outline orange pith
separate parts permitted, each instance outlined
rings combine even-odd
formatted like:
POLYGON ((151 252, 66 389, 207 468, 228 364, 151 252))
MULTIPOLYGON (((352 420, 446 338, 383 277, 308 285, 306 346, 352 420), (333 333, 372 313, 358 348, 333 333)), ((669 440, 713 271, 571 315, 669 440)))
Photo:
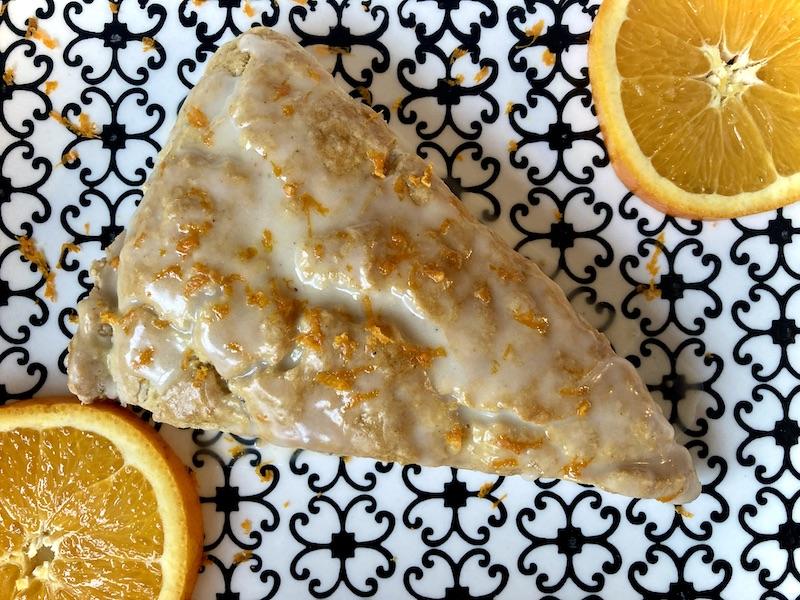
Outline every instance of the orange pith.
POLYGON ((590 40, 590 73, 595 103, 613 165, 625 183, 642 197, 673 214, 702 217, 730 217, 785 205, 800 197, 800 0, 606 0, 601 7, 590 40))
POLYGON ((0 598, 33 600, 42 598, 87 599, 124 598, 129 599, 188 598, 195 578, 202 545, 199 505, 187 472, 153 431, 128 412, 110 405, 86 406, 64 399, 52 401, 27 401, 0 408, 0 598))

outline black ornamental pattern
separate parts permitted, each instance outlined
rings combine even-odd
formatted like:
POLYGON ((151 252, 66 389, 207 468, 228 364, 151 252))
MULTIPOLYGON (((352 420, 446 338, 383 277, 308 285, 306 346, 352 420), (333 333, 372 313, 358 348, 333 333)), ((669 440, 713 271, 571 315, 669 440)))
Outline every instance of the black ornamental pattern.
POLYGON ((657 502, 626 499, 550 479, 530 482, 446 468, 434 469, 286 450, 214 432, 159 429, 178 449, 197 477, 206 524, 205 556, 196 597, 226 599, 391 597, 424 600, 550 598, 738 599, 795 599, 800 585, 798 503, 800 444, 800 206, 726 222, 704 223, 665 216, 637 199, 614 177, 593 108, 585 57, 591 24, 600 4, 595 0, 401 0, 181 0, 172 4, 147 0, 2 0, 0 14, 0 394, 2 402, 63 389, 67 342, 73 330, 74 304, 90 289, 89 266, 123 229, 142 197, 141 190, 184 97, 220 44, 260 23, 286 32, 315 54, 352 96, 370 105, 441 176, 470 211, 558 281, 575 307, 635 364, 696 461, 704 491, 688 518, 657 502), (47 297, 43 276, 19 251, 23 235, 39 242, 56 274, 58 297, 47 297), (33 18, 48 35, 49 43, 25 36, 33 18))

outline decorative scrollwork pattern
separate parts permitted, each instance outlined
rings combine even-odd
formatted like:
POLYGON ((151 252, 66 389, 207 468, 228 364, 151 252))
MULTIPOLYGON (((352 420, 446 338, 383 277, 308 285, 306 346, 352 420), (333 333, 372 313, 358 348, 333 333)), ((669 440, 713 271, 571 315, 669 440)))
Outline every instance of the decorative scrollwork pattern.
POLYGON ((205 526, 205 559, 195 597, 251 600, 317 597, 425 599, 563 598, 736 599, 745 592, 763 600, 795 600, 800 583, 797 485, 800 480, 800 387, 800 204, 730 221, 702 222, 668 216, 636 197, 614 174, 595 113, 586 54, 599 0, 400 0, 181 0, 173 3, 148 0, 0 0, 0 402, 64 392, 68 341, 76 326, 75 303, 91 290, 90 266, 127 227, 183 100, 219 46, 253 26, 275 27, 305 46, 352 96, 367 103, 432 167, 471 213, 557 281, 574 307, 632 362, 691 454, 703 484, 700 498, 677 512, 669 503, 626 499, 552 479, 531 481, 445 468, 436 469, 284 449, 250 438, 209 431, 178 431, 137 410, 175 448, 197 479, 205 526), (58 293, 48 293, 46 276, 19 251, 22 238, 31 238, 44 255, 58 293))

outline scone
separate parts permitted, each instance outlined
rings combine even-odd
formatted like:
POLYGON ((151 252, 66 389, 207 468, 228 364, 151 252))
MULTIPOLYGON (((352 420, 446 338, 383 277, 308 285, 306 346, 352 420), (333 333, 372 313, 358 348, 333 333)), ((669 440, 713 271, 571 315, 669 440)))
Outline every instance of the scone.
POLYGON ((346 95, 312 57, 291 40, 260 27, 221 47, 188 97, 129 228, 93 268, 94 290, 78 305, 79 328, 69 347, 69 388, 85 402, 108 397, 152 411, 156 419, 176 426, 219 429, 287 446, 424 465, 449 465, 510 475, 557 477, 593 484, 618 493, 679 503, 695 498, 700 488, 688 451, 675 442, 673 430, 631 366, 613 352, 608 342, 573 311, 561 290, 536 267, 475 220, 422 159, 404 150, 379 116, 346 95))

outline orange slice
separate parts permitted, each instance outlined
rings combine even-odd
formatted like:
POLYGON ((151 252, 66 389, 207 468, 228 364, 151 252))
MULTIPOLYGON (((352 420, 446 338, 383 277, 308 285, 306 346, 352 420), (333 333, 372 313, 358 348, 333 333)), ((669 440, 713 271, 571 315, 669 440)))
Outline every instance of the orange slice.
POLYGON ((75 400, 61 399, 23 401, 0 408, 0 599, 92 599, 124 598, 128 600, 189 599, 202 555, 202 521, 199 502, 192 479, 184 466, 154 431, 125 409, 111 404, 82 405, 75 400))
POLYGON ((595 105, 612 164, 623 182, 637 195, 672 215, 702 218, 725 218, 758 212, 783 206, 800 198, 800 0, 604 0, 596 19, 589 43, 589 71, 595 105))

